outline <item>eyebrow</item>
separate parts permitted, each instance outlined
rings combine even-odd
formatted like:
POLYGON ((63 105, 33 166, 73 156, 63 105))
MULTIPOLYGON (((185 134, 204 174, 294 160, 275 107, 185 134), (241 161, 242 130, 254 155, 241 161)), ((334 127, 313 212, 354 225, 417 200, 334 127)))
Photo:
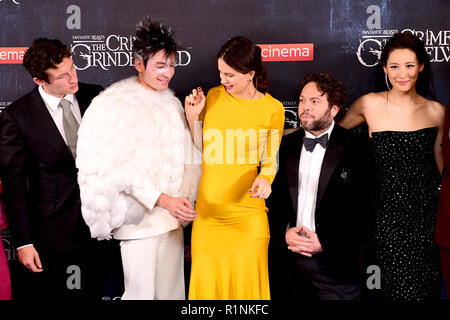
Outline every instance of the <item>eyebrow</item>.
MULTIPOLYGON (((69 72, 65 72, 61 74, 60 74, 54 77, 57 78, 58 78, 64 75, 69 74, 69 72)), ((71 69, 75 66, 74 65, 73 61, 72 61, 70 69, 71 69)))
MULTIPOLYGON (((415 64, 418 62, 412 61, 408 62, 405 62, 405 64, 415 64)), ((397 62, 390 62, 390 64, 400 64, 397 62)))
POLYGON ((156 61, 155 64, 170 64, 175 63, 175 60, 171 60, 173 61, 156 61))
POLYGON ((312 100, 310 99, 317 99, 321 100, 321 98, 319 98, 323 96, 324 95, 318 97, 316 96, 315 96, 308 98, 304 96, 301 95, 300 98, 312 100))
POLYGON ((68 72, 65 72, 56 76, 55 77, 55 78, 59 78, 63 76, 68 74, 68 72))

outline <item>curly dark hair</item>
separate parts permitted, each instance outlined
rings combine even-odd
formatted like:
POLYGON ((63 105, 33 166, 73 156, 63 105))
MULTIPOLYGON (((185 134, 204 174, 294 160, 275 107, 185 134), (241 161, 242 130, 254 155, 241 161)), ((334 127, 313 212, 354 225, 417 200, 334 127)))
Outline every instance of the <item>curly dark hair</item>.
POLYGON ((347 103, 348 98, 346 90, 342 82, 334 78, 331 74, 324 72, 317 73, 309 73, 300 80, 297 89, 297 91, 299 97, 303 89, 308 83, 313 82, 317 85, 318 90, 323 94, 327 94, 327 100, 329 104, 330 108, 335 104, 339 109, 339 113, 334 117, 335 121, 339 121, 344 117, 345 113, 345 107, 347 103))
POLYGON ((231 67, 237 71, 245 74, 255 70, 255 75, 253 78, 253 83, 256 89, 264 93, 269 91, 269 81, 267 73, 262 63, 261 51, 260 47, 255 45, 250 39, 240 36, 236 36, 225 43, 219 51, 217 55, 217 59, 221 58, 231 67))
POLYGON ((173 38, 174 32, 170 32, 172 28, 168 28, 158 21, 152 20, 148 16, 136 26, 136 38, 133 43, 133 53, 135 58, 143 60, 144 64, 146 67, 148 59, 161 50, 165 50, 165 57, 175 54, 180 48, 173 38))
POLYGON ((415 53, 419 63, 424 65, 423 70, 419 74, 415 87, 417 92, 424 97, 429 99, 436 100, 435 95, 429 56, 427 52, 423 41, 409 31, 398 32, 391 37, 386 43, 383 48, 380 58, 378 72, 379 72, 378 77, 382 79, 378 82, 380 83, 384 82, 384 71, 382 67, 386 67, 389 56, 392 51, 396 49, 409 49, 415 53))
POLYGON ((23 59, 23 65, 33 78, 36 78, 44 81, 48 83, 49 79, 46 70, 56 67, 57 64, 61 63, 64 58, 73 56, 71 50, 63 43, 57 39, 39 38, 34 40, 31 47, 26 52, 23 59))

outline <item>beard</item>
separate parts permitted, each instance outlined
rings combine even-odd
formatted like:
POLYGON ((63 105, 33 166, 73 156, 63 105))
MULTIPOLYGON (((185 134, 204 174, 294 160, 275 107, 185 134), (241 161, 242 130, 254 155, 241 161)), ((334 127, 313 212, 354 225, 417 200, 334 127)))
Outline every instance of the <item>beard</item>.
MULTIPOLYGON (((319 118, 317 119, 313 119, 309 124, 304 122, 300 120, 302 128, 303 127, 306 131, 320 131, 328 128, 331 124, 333 120, 331 116, 331 108, 329 108, 325 114, 319 118)), ((300 115, 300 119, 302 115, 307 115, 312 116, 309 114, 304 112, 300 115)))

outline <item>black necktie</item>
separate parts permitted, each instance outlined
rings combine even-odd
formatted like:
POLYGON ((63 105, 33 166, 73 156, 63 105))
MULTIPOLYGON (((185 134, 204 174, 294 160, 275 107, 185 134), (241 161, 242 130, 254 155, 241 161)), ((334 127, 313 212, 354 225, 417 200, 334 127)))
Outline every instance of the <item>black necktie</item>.
POLYGON ((317 143, 318 143, 323 146, 322 147, 326 148, 328 144, 328 133, 327 133, 318 138, 309 138, 305 137, 303 138, 303 142, 307 151, 311 153, 314 149, 317 143))

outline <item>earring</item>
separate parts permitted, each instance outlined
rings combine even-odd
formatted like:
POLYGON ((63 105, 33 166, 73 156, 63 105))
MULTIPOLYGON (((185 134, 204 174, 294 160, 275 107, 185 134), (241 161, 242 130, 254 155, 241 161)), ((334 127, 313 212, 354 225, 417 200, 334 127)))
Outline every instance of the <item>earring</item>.
POLYGON ((390 91, 391 89, 389 85, 388 76, 386 72, 385 74, 385 81, 387 89, 390 91))

